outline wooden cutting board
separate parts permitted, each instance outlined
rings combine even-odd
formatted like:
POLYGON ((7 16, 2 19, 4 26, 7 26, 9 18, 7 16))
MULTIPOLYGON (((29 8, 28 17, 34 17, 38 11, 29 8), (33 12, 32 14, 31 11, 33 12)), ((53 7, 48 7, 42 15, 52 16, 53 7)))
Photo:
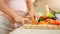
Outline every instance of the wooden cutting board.
MULTIPOLYGON (((16 30, 13 31, 14 31, 8 34, 60 34, 60 30, 58 30, 53 28, 53 29, 37 29, 37 28, 34 29, 34 28, 29 28, 30 26, 29 27, 27 25, 25 25, 21 27, 16 29, 16 30), (28 27, 27 29, 26 27, 28 27), (53 30, 54 29, 54 30, 53 30)), ((35 27, 35 26, 32 26, 35 27)), ((41 25, 41 26, 43 26, 41 25)), ((40 27, 40 26, 39 26, 40 27)))

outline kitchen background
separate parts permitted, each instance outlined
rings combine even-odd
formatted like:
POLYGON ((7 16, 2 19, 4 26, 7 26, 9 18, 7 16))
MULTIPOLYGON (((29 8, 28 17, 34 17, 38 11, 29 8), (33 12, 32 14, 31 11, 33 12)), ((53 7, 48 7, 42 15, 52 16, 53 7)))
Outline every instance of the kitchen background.
POLYGON ((35 10, 35 11, 39 11, 40 9, 40 7, 41 9, 46 2, 52 10, 56 11, 60 11, 60 3, 59 5, 60 1, 60 0, 35 0, 34 4, 35 10))

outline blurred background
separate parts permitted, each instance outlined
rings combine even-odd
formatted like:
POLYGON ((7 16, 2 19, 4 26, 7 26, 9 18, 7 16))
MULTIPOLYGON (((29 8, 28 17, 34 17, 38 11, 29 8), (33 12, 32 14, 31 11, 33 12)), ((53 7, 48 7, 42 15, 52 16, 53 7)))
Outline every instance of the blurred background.
POLYGON ((56 11, 60 11, 60 0, 32 0, 32 1, 34 5, 35 11, 39 11, 41 7, 42 8, 46 3, 50 6, 48 7, 51 8, 51 10, 56 11))

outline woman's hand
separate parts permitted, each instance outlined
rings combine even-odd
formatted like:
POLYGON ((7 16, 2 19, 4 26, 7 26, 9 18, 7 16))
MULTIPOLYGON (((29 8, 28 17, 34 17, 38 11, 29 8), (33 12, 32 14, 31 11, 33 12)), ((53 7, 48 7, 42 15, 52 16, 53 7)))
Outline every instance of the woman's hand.
POLYGON ((24 18, 17 14, 16 15, 15 14, 13 18, 15 22, 15 23, 22 24, 23 24, 24 20, 24 18))
POLYGON ((33 11, 30 11, 30 15, 32 18, 33 21, 34 19, 38 20, 37 14, 33 11))

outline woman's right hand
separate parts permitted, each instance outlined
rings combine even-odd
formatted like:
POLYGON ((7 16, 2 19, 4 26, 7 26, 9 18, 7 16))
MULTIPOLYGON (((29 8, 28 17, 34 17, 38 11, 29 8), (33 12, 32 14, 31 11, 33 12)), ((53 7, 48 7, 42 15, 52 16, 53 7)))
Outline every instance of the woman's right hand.
POLYGON ((13 16, 14 21, 16 22, 14 23, 23 24, 24 20, 24 18, 17 14, 13 16))

